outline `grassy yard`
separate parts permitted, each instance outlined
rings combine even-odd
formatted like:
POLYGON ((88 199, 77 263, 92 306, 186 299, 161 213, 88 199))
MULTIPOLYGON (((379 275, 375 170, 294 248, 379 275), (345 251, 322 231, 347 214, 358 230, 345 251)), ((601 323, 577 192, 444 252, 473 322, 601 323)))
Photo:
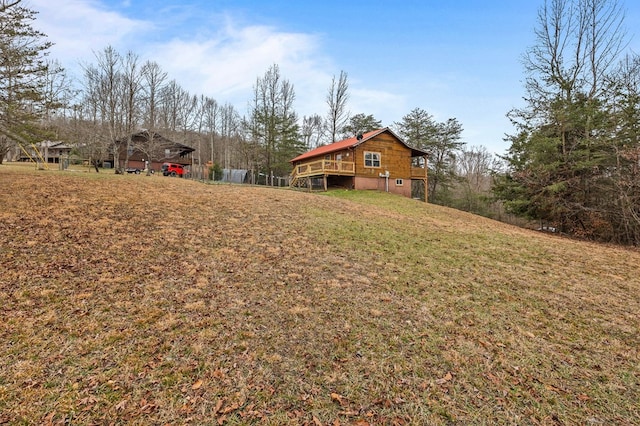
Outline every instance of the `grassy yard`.
POLYGON ((176 178, 88 172, 37 171, 25 166, 1 165, 0 176, 0 424, 417 425, 433 424, 640 425, 640 251, 582 242, 516 228, 476 216, 383 193, 344 191, 314 194, 259 187, 205 184, 176 178))

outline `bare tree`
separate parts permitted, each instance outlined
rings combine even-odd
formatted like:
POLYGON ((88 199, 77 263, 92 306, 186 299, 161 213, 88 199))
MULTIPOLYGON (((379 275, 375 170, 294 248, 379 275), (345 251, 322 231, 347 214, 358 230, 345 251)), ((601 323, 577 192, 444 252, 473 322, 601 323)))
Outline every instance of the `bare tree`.
POLYGON ((107 156, 109 149, 112 144, 112 140, 109 136, 109 132, 105 131, 105 127, 104 123, 106 107, 102 89, 100 72, 96 66, 84 66, 83 95, 79 103, 73 105, 71 109, 71 136, 76 145, 90 162, 96 165, 103 162, 107 156))
POLYGON ((524 59, 525 69, 527 73, 526 87, 529 93, 528 99, 536 106, 540 106, 559 98, 570 102, 581 93, 592 99, 602 93, 604 79, 611 70, 626 45, 626 33, 623 29, 624 13, 617 1, 613 0, 547 0, 538 13, 538 25, 535 30, 536 44, 529 49, 524 59))
POLYGON ((150 167, 147 167, 147 175, 151 174, 151 165, 158 155, 159 149, 159 140, 157 137, 159 98, 163 87, 167 78, 167 73, 163 71, 158 63, 151 61, 147 61, 142 67, 143 90, 145 95, 144 99, 146 108, 144 117, 142 122, 148 133, 148 140, 138 148, 144 152, 150 167))
POLYGON ((327 105, 329 109, 326 122, 328 135, 331 143, 335 142, 340 131, 345 125, 349 117, 349 113, 346 109, 346 105, 349 97, 348 90, 347 72, 341 71, 337 81, 334 74, 326 99, 327 105))
POLYGON ((179 127, 179 110, 182 100, 185 96, 189 96, 187 92, 181 87, 175 79, 172 79, 169 83, 162 88, 160 100, 160 120, 162 128, 173 133, 177 132, 179 127))
POLYGON ((16 6, 20 3, 21 3, 21 0, 8 1, 6 0, 1 0, 0 3, 0 13, 4 12, 10 8, 16 6))
POLYGON ((163 87, 161 98, 161 120, 164 128, 174 136, 180 132, 184 138, 187 132, 193 128, 195 121, 198 102, 198 96, 192 95, 178 84, 176 80, 171 80, 168 84, 163 87))
POLYGON ((231 104, 227 103, 220 108, 220 126, 219 130, 221 138, 224 162, 223 160, 224 168, 228 169, 235 165, 237 166, 237 161, 234 161, 234 153, 237 149, 239 138, 240 117, 238 113, 231 104))
POLYGON ((112 46, 108 46, 102 52, 96 53, 97 65, 84 65, 84 101, 93 112, 97 124, 101 124, 105 131, 100 130, 100 134, 106 134, 106 142, 112 147, 114 160, 114 167, 117 172, 122 166, 119 162, 118 148, 115 142, 124 135, 125 124, 122 106, 122 97, 123 93, 122 82, 123 81, 121 56, 112 46))
POLYGON ((64 117, 72 100, 77 94, 77 90, 73 89, 73 83, 64 69, 58 61, 47 61, 47 67, 44 76, 43 98, 44 102, 44 117, 46 121, 53 119, 52 116, 59 113, 64 117))
POLYGON ((312 149, 316 148, 320 145, 322 138, 324 134, 324 122, 321 116, 315 114, 308 117, 304 115, 302 122, 302 127, 301 132, 304 142, 306 149, 312 149))
POLYGON ((466 184, 473 192, 480 192, 490 190, 491 173, 493 161, 493 156, 484 146, 472 146, 468 147, 461 147, 456 159, 455 167, 457 176, 463 178, 466 184))
POLYGON ((157 112, 158 108, 160 94, 165 84, 167 77, 167 73, 163 71, 159 64, 153 61, 148 61, 142 66, 143 88, 145 95, 146 114, 143 121, 144 126, 151 131, 157 128, 158 122, 157 112))
POLYGON ((128 52, 123 59, 122 70, 123 96, 124 122, 124 128, 126 144, 125 164, 124 168, 128 168, 129 157, 134 147, 132 141, 132 136, 138 125, 141 114, 141 96, 143 74, 139 65, 139 57, 132 52, 128 52))

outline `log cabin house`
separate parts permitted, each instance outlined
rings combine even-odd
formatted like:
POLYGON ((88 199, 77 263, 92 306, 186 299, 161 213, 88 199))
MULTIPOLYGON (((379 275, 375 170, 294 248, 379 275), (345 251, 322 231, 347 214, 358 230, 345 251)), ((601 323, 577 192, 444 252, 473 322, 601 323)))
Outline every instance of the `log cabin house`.
POLYGON ((117 167, 124 167, 128 159, 128 167, 143 170, 147 165, 153 170, 157 172, 161 170, 162 164, 166 162, 180 164, 184 166, 192 165, 192 154, 195 150, 194 148, 171 140, 157 133, 143 130, 133 134, 128 145, 126 139, 120 139, 116 141, 114 150, 117 154, 117 162, 113 153, 109 159, 117 167))
POLYGON ((410 197, 420 194, 420 199, 427 200, 427 152, 407 145, 401 138, 388 128, 384 128, 320 147, 300 155, 290 161, 293 166, 290 186, 312 188, 313 181, 321 180, 325 191, 330 187, 340 187, 358 190, 380 190, 410 197))

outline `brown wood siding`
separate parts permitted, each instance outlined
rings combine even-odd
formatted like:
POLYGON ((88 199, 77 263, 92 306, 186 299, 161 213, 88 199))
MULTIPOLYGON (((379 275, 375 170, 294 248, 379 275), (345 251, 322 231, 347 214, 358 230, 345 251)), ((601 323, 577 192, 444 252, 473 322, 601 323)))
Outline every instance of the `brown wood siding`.
POLYGON ((389 179, 411 179, 411 150, 404 145, 391 135, 386 132, 357 146, 355 150, 354 159, 356 176, 367 177, 378 177, 381 172, 389 171, 389 179), (364 152, 377 152, 381 154, 380 163, 380 168, 365 167, 364 160, 364 152))
POLYGON ((304 164, 313 163, 311 162, 327 159, 327 158, 332 161, 337 161, 338 155, 342 155, 341 161, 350 162, 354 162, 354 154, 353 150, 349 149, 338 151, 317 156, 308 158, 298 162, 293 163, 294 170, 298 165, 304 164))
MULTIPOLYGON (((325 155, 321 155, 316 158, 321 159, 326 159, 326 157, 330 157, 327 159, 333 160, 337 160, 338 155, 342 155, 341 161, 354 161, 352 157, 353 153, 349 150, 343 150, 341 151, 340 151, 329 153, 325 155)), ((312 159, 308 159, 304 161, 301 163, 305 163, 311 160, 312 159)))

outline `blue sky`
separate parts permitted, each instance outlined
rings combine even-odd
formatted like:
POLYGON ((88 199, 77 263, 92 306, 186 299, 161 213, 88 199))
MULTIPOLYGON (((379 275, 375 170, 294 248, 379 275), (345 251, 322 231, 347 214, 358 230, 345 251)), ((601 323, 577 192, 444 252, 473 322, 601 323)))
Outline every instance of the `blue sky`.
MULTIPOLYGON (((95 63, 95 53, 110 45, 122 53, 130 51, 159 63, 168 75, 193 94, 209 96, 221 103, 231 103, 244 115, 255 80, 276 62, 283 76, 293 83, 296 94, 295 106, 300 116, 314 114, 327 115, 325 99, 332 76, 343 70, 348 73, 350 99, 347 106, 351 114, 371 114, 388 127, 416 107, 426 110, 439 121, 457 117, 464 129, 462 140, 470 146, 485 146, 490 152, 503 153, 508 147, 502 137, 513 130, 505 116, 511 108, 523 106, 523 70, 520 60, 527 48, 533 44, 537 12, 544 0, 459 0, 450 2, 430 0, 365 1, 205 0, 26 0, 32 9, 39 11, 35 27, 45 32, 54 44, 50 57, 58 60, 74 75, 80 76, 80 63, 95 63)), ((628 0, 623 5, 627 12, 626 26, 632 41, 629 48, 640 53, 640 44, 632 32, 640 23, 640 5, 628 0)))

